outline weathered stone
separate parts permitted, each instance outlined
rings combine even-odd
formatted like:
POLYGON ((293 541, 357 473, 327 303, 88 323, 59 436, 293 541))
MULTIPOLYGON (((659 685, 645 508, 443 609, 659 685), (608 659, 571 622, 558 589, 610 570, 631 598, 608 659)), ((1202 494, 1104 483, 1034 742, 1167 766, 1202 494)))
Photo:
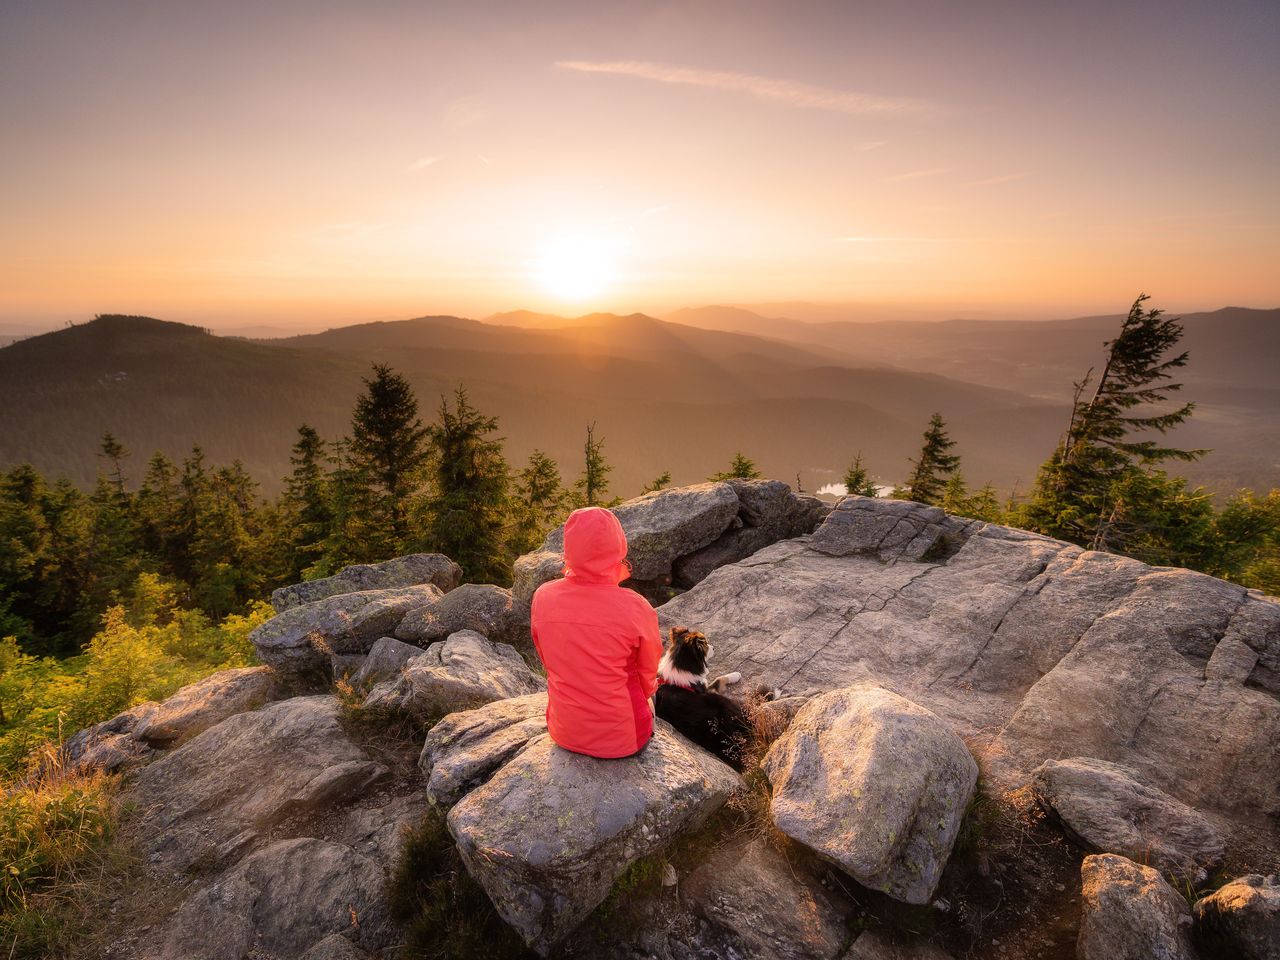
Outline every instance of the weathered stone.
POLYGON ((366 658, 366 654, 335 654, 329 657, 330 674, 335 681, 345 679, 350 680, 360 669, 366 658))
POLYGON ((290 608, 255 628, 249 636, 262 662, 284 672, 304 672, 324 669, 332 654, 366 653, 380 637, 393 634, 406 614, 439 598, 443 592, 433 583, 336 595, 290 608))
POLYGON ((810 542, 813 549, 832 556, 869 555, 886 562, 900 559, 918 561, 940 545, 944 537, 960 538, 973 522, 948 516, 942 509, 910 501, 870 498, 853 495, 842 499, 814 534, 810 542))
POLYGON ((1240 960, 1280 960, 1280 876, 1251 874, 1234 880, 1196 902, 1194 909, 1196 939, 1216 956, 1236 958, 1240 960))
POLYGON ((474 707, 491 701, 533 693, 545 689, 545 680, 531 671, 519 653, 509 645, 491 642, 475 631, 464 630, 453 634, 446 641, 434 643, 420 655, 409 660, 397 678, 375 685, 364 702, 365 707, 404 711, 425 719, 433 719, 456 710, 474 707))
POLYGON ((514 603, 511 591, 491 584, 463 584, 435 601, 408 614, 396 630, 396 638, 424 647, 461 630, 474 631, 495 642, 522 645, 529 644, 528 610, 514 603))
POLYGON ((349 681, 355 688, 362 688, 371 684, 397 675, 409 660, 424 653, 423 647, 403 642, 393 637, 382 637, 375 642, 349 681))
POLYGON ((367 948, 380 948, 394 939, 383 896, 385 874, 377 864, 343 845, 311 837, 277 841, 252 853, 211 884, 188 899, 169 922, 164 960, 241 960, 254 955, 294 958, 336 933, 367 948))
MULTIPOLYGON (((1280 601, 1191 571, 1162 569, 997 525, 970 522, 958 533, 942 534, 921 561, 880 553, 886 533, 857 539, 830 526, 850 526, 847 508, 834 511, 811 537, 775 542, 736 564, 720 567, 693 588, 657 609, 662 628, 683 624, 704 631, 715 645, 717 671, 741 671, 745 683, 780 687, 785 694, 873 681, 935 712, 984 748, 993 785, 1002 790, 1020 788, 1044 760, 1084 755, 1127 765, 1150 784, 1198 810, 1222 832, 1273 830, 1280 811, 1280 697, 1271 689, 1280 642, 1280 601), (814 544, 825 536, 842 543, 843 557, 821 552, 814 544)), ((866 524, 892 532, 908 508, 889 500, 855 500, 866 524)))
POLYGON ((441 554, 412 554, 376 564, 358 564, 345 567, 336 575, 279 588, 271 594, 271 603, 277 613, 308 603, 342 594, 409 586, 431 583, 445 593, 460 584, 462 572, 458 564, 441 554))
POLYGON ((159 709, 159 703, 147 702, 131 708, 106 721, 79 731, 67 740, 62 750, 62 762, 69 768, 87 772, 93 770, 114 773, 150 759, 156 751, 133 735, 135 730, 159 709))
POLYGON ((476 709, 451 713, 428 732, 418 765, 428 777, 426 792, 433 802, 446 807, 455 803, 467 792, 483 783, 502 765, 534 739, 546 733, 547 696, 544 692, 519 697, 499 700, 476 709))
POLYGON ((553 945, 565 937, 606 897, 614 880, 638 857, 653 852, 683 830, 693 827, 725 802, 742 781, 729 767, 684 740, 661 720, 653 740, 637 757, 603 761, 561 750, 546 735, 531 742, 487 782, 466 795, 448 814, 448 825, 470 874, 483 886, 500 914, 534 949, 545 955, 553 945))
POLYGON ((345 844, 390 872, 399 857, 406 832, 418 824, 429 810, 429 801, 415 791, 371 800, 362 799, 343 811, 341 827, 326 835, 345 844))
POLYGON ((339 706, 332 696, 309 696, 276 702, 254 712, 234 715, 136 772, 127 793, 139 809, 134 831, 138 842, 151 861, 175 870, 198 864, 213 865, 230 859, 255 844, 267 829, 284 818, 359 795, 370 784, 389 773, 347 738, 339 723, 339 706))
POLYGON ((711 925, 719 955, 766 960, 830 960, 838 956, 846 936, 843 918, 816 881, 795 871, 781 854, 759 837, 721 847, 679 884, 682 901, 711 925))
POLYGON ((874 929, 861 932, 842 960, 952 960, 952 956, 936 945, 926 940, 897 933, 891 933, 883 929, 874 929))
POLYGON ((356 947, 345 937, 340 934, 332 934, 316 944, 303 955, 301 960, 370 960, 371 955, 365 951, 356 947))
POLYGON ((1086 857, 1082 865, 1082 914, 1077 949, 1079 960, 1196 960, 1190 941, 1191 914, 1184 899, 1166 883, 1159 872, 1114 854, 1101 854, 1086 857))
POLYGON ((182 688, 157 706, 134 728, 133 735, 152 746, 165 747, 195 735, 233 715, 255 709, 267 702, 276 691, 277 679, 274 671, 267 667, 250 667, 220 671, 182 688))
POLYGON ((563 574, 564 566, 564 558, 560 549, 541 549, 519 556, 513 566, 513 582, 512 591, 514 600, 523 607, 530 607, 533 595, 541 584, 560 578, 563 574))
POLYGON ((1164 792, 1141 781, 1136 772, 1123 766, 1089 758, 1078 757, 1060 761, 1046 761, 1033 773, 1032 788, 1039 803, 1065 826, 1070 836, 1090 849, 1146 860, 1149 865, 1176 877, 1198 884, 1222 858, 1224 849, 1222 837, 1202 815, 1164 792))
POLYGON ((849 873, 857 882, 909 903, 922 904, 930 901, 949 857, 978 777, 977 765, 960 738, 933 713, 883 689, 865 683, 825 694, 808 701, 766 755, 762 765, 773 786, 770 814, 778 829, 849 873))

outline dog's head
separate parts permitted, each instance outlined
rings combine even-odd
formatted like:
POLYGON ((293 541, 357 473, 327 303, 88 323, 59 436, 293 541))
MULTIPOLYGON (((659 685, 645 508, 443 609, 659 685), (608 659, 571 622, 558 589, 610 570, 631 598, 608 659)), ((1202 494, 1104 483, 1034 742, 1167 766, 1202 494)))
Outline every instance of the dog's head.
POLYGON ((681 626, 671 628, 667 651, 672 666, 678 670, 698 676, 705 675, 707 664, 713 652, 710 642, 703 633, 681 626))

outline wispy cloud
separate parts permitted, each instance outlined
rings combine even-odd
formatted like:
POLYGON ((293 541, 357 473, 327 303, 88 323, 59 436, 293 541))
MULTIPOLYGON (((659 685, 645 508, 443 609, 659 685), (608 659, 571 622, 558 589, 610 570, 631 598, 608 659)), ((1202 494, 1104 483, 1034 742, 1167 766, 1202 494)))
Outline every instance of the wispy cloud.
POLYGON ((940 175, 948 172, 948 168, 930 168, 905 172, 888 177, 885 182, 899 182, 925 178, 940 175))
POLYGON ((1026 178, 1029 174, 1025 172, 1014 173, 999 175, 968 182, 965 186, 987 186, 1016 181, 1026 178))
POLYGON ((783 79, 723 71, 715 71, 644 61, 620 61, 602 62, 573 60, 556 62, 556 67, 566 70, 627 76, 670 84, 689 85, 747 94, 762 100, 780 103, 797 108, 829 111, 853 115, 907 114, 924 112, 932 108, 928 102, 913 99, 885 97, 847 91, 783 79))
POLYGON ((419 172, 428 168, 440 161, 441 158, 436 156, 424 156, 415 160, 406 167, 406 172, 419 172))

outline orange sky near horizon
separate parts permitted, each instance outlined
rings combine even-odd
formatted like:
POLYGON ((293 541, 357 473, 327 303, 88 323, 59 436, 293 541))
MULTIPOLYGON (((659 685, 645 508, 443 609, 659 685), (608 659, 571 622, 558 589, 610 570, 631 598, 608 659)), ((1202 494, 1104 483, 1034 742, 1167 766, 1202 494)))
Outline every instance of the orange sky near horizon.
POLYGON ((121 3, 6 4, 0 10, 0 322, 50 326, 104 312, 140 313, 209 325, 333 323, 437 313, 483 316, 504 310, 652 312, 718 302, 853 301, 1044 316, 1123 311, 1140 290, 1174 311, 1280 304, 1280 57, 1280 12, 1274 4, 776 3, 397 3, 167 4, 131 0, 121 3))

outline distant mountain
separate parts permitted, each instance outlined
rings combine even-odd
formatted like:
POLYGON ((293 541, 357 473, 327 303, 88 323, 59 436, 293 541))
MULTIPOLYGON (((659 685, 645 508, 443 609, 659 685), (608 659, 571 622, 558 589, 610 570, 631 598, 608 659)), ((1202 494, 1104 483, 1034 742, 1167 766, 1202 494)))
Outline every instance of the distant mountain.
POLYGON ((101 433, 110 430, 135 452, 134 476, 155 448, 177 457, 198 442, 215 462, 239 457, 268 490, 277 488, 297 426, 307 421, 331 439, 347 431, 352 405, 372 362, 387 362, 407 375, 421 399, 423 419, 432 419, 441 395, 463 382, 479 407, 500 417, 510 459, 517 464, 536 446, 556 457, 568 478, 577 472, 585 426, 594 419, 605 439, 616 491, 628 495, 666 469, 678 483, 696 481, 725 466, 739 448, 771 476, 801 477, 808 490, 837 478, 859 449, 874 472, 891 481, 901 477, 930 413, 944 410, 965 455, 967 474, 976 482, 1025 483, 1052 443, 1065 414, 1062 406, 929 374, 833 365, 821 348, 786 345, 744 334, 703 330, 643 316, 594 315, 568 328, 536 330, 448 317, 360 325, 278 340, 251 341, 210 335, 202 329, 145 318, 107 317, 0 348, 0 466, 28 460, 48 472, 88 483, 98 467, 96 452, 101 433))

